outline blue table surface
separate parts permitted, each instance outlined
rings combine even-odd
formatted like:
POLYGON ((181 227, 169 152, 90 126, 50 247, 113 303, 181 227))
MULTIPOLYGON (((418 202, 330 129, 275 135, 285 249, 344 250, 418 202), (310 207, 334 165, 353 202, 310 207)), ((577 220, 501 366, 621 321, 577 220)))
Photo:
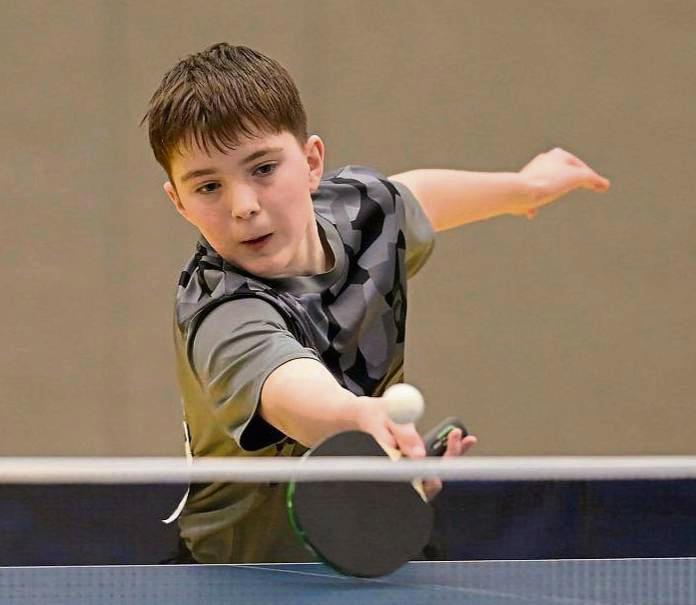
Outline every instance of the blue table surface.
POLYGON ((447 603, 462 605, 696 605, 696 558, 642 559, 460 562, 413 562, 387 577, 367 580, 341 576, 320 564, 204 565, 162 566, 0 567, 0 604, 5 605, 77 605, 90 604, 111 605, 246 604, 296 603, 329 605, 447 603))

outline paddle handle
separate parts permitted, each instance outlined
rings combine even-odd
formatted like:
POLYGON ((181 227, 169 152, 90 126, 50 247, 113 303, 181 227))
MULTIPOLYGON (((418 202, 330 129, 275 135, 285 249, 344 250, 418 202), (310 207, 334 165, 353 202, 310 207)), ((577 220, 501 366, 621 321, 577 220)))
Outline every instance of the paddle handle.
POLYGON ((462 436, 467 436, 468 432, 462 422, 457 417, 448 417, 441 422, 428 432, 423 438, 427 456, 442 456, 445 452, 447 444, 447 440, 449 433, 453 430, 458 428, 462 430, 462 436))

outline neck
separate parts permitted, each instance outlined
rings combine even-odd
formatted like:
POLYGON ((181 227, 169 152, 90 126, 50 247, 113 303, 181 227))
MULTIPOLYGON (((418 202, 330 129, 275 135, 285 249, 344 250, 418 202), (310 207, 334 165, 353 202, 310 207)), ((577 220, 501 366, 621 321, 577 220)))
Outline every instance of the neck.
POLYGON ((308 226, 306 244, 301 254, 301 275, 315 275, 328 271, 332 265, 333 261, 333 255, 329 246, 320 235, 317 222, 314 220, 308 226))

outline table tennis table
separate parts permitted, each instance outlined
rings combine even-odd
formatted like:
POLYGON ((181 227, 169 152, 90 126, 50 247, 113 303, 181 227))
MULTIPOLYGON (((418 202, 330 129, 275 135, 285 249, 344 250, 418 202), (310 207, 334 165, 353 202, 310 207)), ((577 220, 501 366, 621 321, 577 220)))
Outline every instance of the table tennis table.
POLYGON ((265 605, 278 602, 290 604, 355 605, 366 603, 377 605, 426 603, 471 605, 696 605, 696 558, 651 559, 443 562, 413 562, 387 577, 366 580, 341 576, 319 563, 297 564, 30 567, 0 567, 0 604, 5 605, 181 605, 185 604, 208 605, 223 604, 265 605))

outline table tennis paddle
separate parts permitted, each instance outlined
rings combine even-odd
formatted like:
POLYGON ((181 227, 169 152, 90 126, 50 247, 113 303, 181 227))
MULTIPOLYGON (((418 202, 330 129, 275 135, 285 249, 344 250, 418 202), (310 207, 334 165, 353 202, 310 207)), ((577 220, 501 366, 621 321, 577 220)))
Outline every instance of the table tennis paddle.
MULTIPOLYGON (((432 531, 434 514, 431 506, 409 481, 399 482, 332 481, 328 482, 291 482, 288 487, 287 500, 290 521, 297 535, 319 559, 343 574, 360 577, 377 577, 391 573, 407 562, 417 557, 428 542, 432 531)), ((331 436, 307 452, 305 456, 389 456, 370 434, 359 431, 347 431, 331 436)), ((446 448, 447 434, 459 427, 466 436, 466 428, 455 418, 447 418, 424 437, 427 455, 442 455, 446 448)))

